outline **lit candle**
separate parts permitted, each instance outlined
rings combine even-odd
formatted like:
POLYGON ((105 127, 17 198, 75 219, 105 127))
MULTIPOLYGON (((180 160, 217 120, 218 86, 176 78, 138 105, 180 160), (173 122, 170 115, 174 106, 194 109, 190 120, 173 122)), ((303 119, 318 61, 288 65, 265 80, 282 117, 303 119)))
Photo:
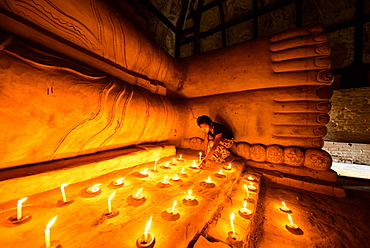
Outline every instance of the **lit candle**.
POLYGON ((157 164, 158 158, 156 158, 154 162, 154 166, 153 171, 156 172, 157 172, 157 164))
POLYGON ((50 229, 56 220, 58 216, 57 214, 52 220, 48 223, 44 232, 45 236, 45 246, 46 248, 50 248, 51 244, 50 237, 50 229))
POLYGON ((226 168, 226 166, 222 167, 226 170, 231 170, 232 169, 232 165, 230 162, 229 164, 226 168))
POLYGON ((209 176, 207 180, 205 180, 206 183, 211 184, 213 183, 210 176, 209 176))
POLYGON ((197 165, 195 160, 193 160, 193 162, 191 166, 193 168, 197 168, 199 166, 197 165))
POLYGON ((280 210, 284 212, 292 212, 291 209, 286 206, 285 202, 282 202, 283 207, 280 207, 280 210))
POLYGON ((248 175, 247 180, 252 181, 256 180, 251 176, 249 176, 248 175))
POLYGON ((172 180, 176 181, 180 180, 180 179, 176 173, 172 178, 172 180))
POLYGON ((110 196, 108 199, 108 213, 111 213, 112 211, 111 201, 113 198, 116 192, 115 190, 110 196))
POLYGON ((176 164, 176 159, 174 157, 172 160, 172 164, 176 164))
POLYGON ((144 230, 144 243, 148 243, 149 242, 148 237, 149 231, 152 221, 152 215, 146 225, 145 229, 144 230))
POLYGON ((249 187, 248 185, 249 190, 255 191, 257 189, 253 184, 251 181, 249 187))
POLYGON ((141 193, 143 189, 144 188, 140 188, 137 193, 133 194, 132 197, 136 199, 142 199, 144 197, 141 193))
POLYGON ((202 159, 202 152, 199 152, 199 161, 203 160, 202 159))
POLYGON ((148 168, 143 169, 145 170, 140 171, 140 174, 146 176, 148 175, 148 168))
POLYGON ((100 191, 100 187, 98 187, 102 184, 100 183, 101 184, 96 184, 88 188, 87 191, 89 193, 96 193, 100 191))
POLYGON ((170 168, 169 163, 170 162, 166 162, 164 166, 166 169, 170 168))
POLYGON ((167 174, 161 182, 164 184, 169 184, 168 177, 168 176, 167 174))
POLYGON ((113 180, 113 185, 117 185, 115 186, 121 185, 125 182, 123 180, 126 178, 120 178, 118 179, 114 181, 113 180))
POLYGON ((167 212, 170 214, 176 215, 178 212, 179 211, 175 208, 177 204, 177 200, 175 200, 172 206, 172 207, 167 209, 167 212))
POLYGON ((183 167, 182 170, 178 173, 182 174, 186 174, 185 169, 183 167))
POLYGON ((244 188, 246 189, 247 197, 248 200, 249 198, 249 190, 246 184, 244 184, 244 188))
POLYGON ((71 183, 65 183, 61 185, 60 188, 62 196, 63 202, 64 203, 68 202, 67 201, 65 190, 64 188, 70 184, 71 183))
POLYGON ((232 230, 232 233, 234 237, 236 233, 235 234, 235 229, 233 219, 234 221, 235 215, 233 211, 230 216, 230 222, 232 230))
POLYGON ((29 197, 24 197, 26 198, 23 198, 19 200, 18 199, 17 208, 17 220, 20 220, 22 217, 22 206, 23 202, 27 200, 28 198, 29 197))
POLYGON ((195 199, 195 198, 192 194, 192 190, 188 190, 188 194, 185 198, 186 200, 191 201, 195 199))
POLYGON ((244 200, 243 206, 244 207, 239 210, 242 214, 246 215, 250 215, 252 212, 251 210, 247 208, 247 202, 248 201, 244 200))
POLYGON ((292 229, 298 229, 298 225, 297 225, 294 223, 293 222, 292 218, 290 214, 288 214, 288 218, 290 222, 291 223, 287 224, 288 227, 292 229))
POLYGON ((179 158, 179 160, 182 160, 182 155, 180 155, 179 158))

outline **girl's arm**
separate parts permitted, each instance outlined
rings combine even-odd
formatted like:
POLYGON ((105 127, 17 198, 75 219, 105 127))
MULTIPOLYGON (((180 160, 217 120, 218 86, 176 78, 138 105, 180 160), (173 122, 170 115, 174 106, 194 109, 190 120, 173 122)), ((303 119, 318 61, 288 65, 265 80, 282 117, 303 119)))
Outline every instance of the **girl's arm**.
POLYGON ((220 140, 222 136, 222 133, 220 133, 216 135, 214 141, 214 142, 212 147, 206 156, 203 161, 205 161, 206 162, 213 154, 219 144, 220 140))

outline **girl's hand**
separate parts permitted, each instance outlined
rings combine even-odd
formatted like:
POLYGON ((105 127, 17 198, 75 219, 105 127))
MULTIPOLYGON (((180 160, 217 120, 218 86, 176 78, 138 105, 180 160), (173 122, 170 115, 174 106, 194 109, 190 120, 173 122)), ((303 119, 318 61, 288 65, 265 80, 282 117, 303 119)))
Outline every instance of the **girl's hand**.
POLYGON ((206 166, 207 161, 205 160, 201 160, 203 161, 199 164, 199 168, 202 169, 206 166))

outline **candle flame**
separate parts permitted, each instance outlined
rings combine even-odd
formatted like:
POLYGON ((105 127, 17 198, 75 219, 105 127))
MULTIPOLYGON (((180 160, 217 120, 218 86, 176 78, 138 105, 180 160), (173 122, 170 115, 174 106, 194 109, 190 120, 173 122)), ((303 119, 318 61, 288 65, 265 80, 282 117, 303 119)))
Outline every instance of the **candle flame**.
POLYGON ((182 159, 182 155, 180 153, 180 159, 182 159))
POLYGON ((222 168, 221 170, 220 168, 219 174, 223 174, 222 168))
POLYGON ((250 181, 250 186, 253 187, 254 187, 253 183, 251 182, 250 181))
POLYGON ((177 180, 175 179, 179 179, 178 174, 175 174, 173 178, 173 179, 177 180))
POLYGON ((288 214, 288 218, 290 222, 291 225, 294 225, 292 218, 290 214, 288 214))
POLYGON ((208 183, 212 183, 211 177, 209 175, 208 178, 206 181, 208 183))
POLYGON ((230 168, 232 168, 232 164, 230 163, 229 162, 228 168, 232 169, 230 168))
POLYGON ((247 176, 249 177, 246 179, 250 180, 254 180, 255 179, 251 176, 247 176))
POLYGON ((147 170, 148 172, 148 168, 143 169, 145 170, 140 171, 140 174, 148 174, 147 170))
POLYGON ((248 201, 244 200, 243 207, 245 210, 247 207, 247 202, 248 201))
POLYGON ((100 187, 101 183, 97 184, 96 184, 92 186, 91 190, 94 192, 98 191, 99 189, 99 185, 100 187))
POLYGON ((166 175, 163 180, 163 182, 167 182, 168 180, 168 175, 166 175))
POLYGON ((285 202, 282 202, 283 207, 286 208, 287 208, 285 202))
POLYGON ((126 178, 120 178, 114 181, 118 184, 122 184, 124 179, 126 178))
POLYGON ((202 153, 202 152, 200 152, 199 154, 201 157, 202 153))
POLYGON ((230 221, 233 221, 235 217, 235 215, 233 211, 230 216, 230 221))
POLYGON ((71 183, 65 183, 60 186, 63 188, 69 185, 71 183))
POLYGON ((19 200, 18 199, 18 204, 21 204, 28 199, 28 197, 24 197, 26 198, 23 198, 19 200))
POLYGON ((195 160, 193 160, 193 167, 197 166, 195 160))
POLYGON ((183 168, 182 167, 181 173, 185 173, 185 169, 183 168))
POLYGON ((144 188, 140 188, 136 194, 137 196, 140 195, 143 189, 144 188))
POLYGON ((175 212, 175 208, 177 204, 177 200, 175 200, 172 207, 172 212, 175 212))
POLYGON ((116 194, 116 190, 109 196, 108 201, 111 201, 115 195, 116 194))
POLYGON ((192 195, 192 190, 190 190, 192 189, 188 190, 188 196, 191 197, 192 195))
POLYGON ((46 229, 50 229, 55 222, 58 216, 57 214, 52 220, 50 220, 46 227, 46 229))
POLYGON ((146 225, 144 232, 146 235, 148 233, 152 222, 152 215, 146 225))

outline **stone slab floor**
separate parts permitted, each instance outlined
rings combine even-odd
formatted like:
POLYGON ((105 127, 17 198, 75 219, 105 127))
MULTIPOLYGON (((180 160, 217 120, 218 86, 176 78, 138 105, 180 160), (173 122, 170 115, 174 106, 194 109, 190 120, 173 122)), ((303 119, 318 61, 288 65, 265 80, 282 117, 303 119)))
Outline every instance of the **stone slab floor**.
POLYGON ((267 248, 282 247, 286 248, 293 247, 324 247, 337 248, 348 247, 365 248, 370 247, 369 235, 370 225, 370 180, 347 178, 339 178, 339 182, 346 190, 347 194, 347 198, 337 198, 296 189, 276 184, 266 180, 262 185, 258 210, 257 232, 255 233, 253 247, 267 248), (296 232, 292 232, 284 227, 289 221, 286 213, 280 212, 281 201, 284 201, 288 207, 292 209, 293 222, 300 226, 300 231, 296 232))

